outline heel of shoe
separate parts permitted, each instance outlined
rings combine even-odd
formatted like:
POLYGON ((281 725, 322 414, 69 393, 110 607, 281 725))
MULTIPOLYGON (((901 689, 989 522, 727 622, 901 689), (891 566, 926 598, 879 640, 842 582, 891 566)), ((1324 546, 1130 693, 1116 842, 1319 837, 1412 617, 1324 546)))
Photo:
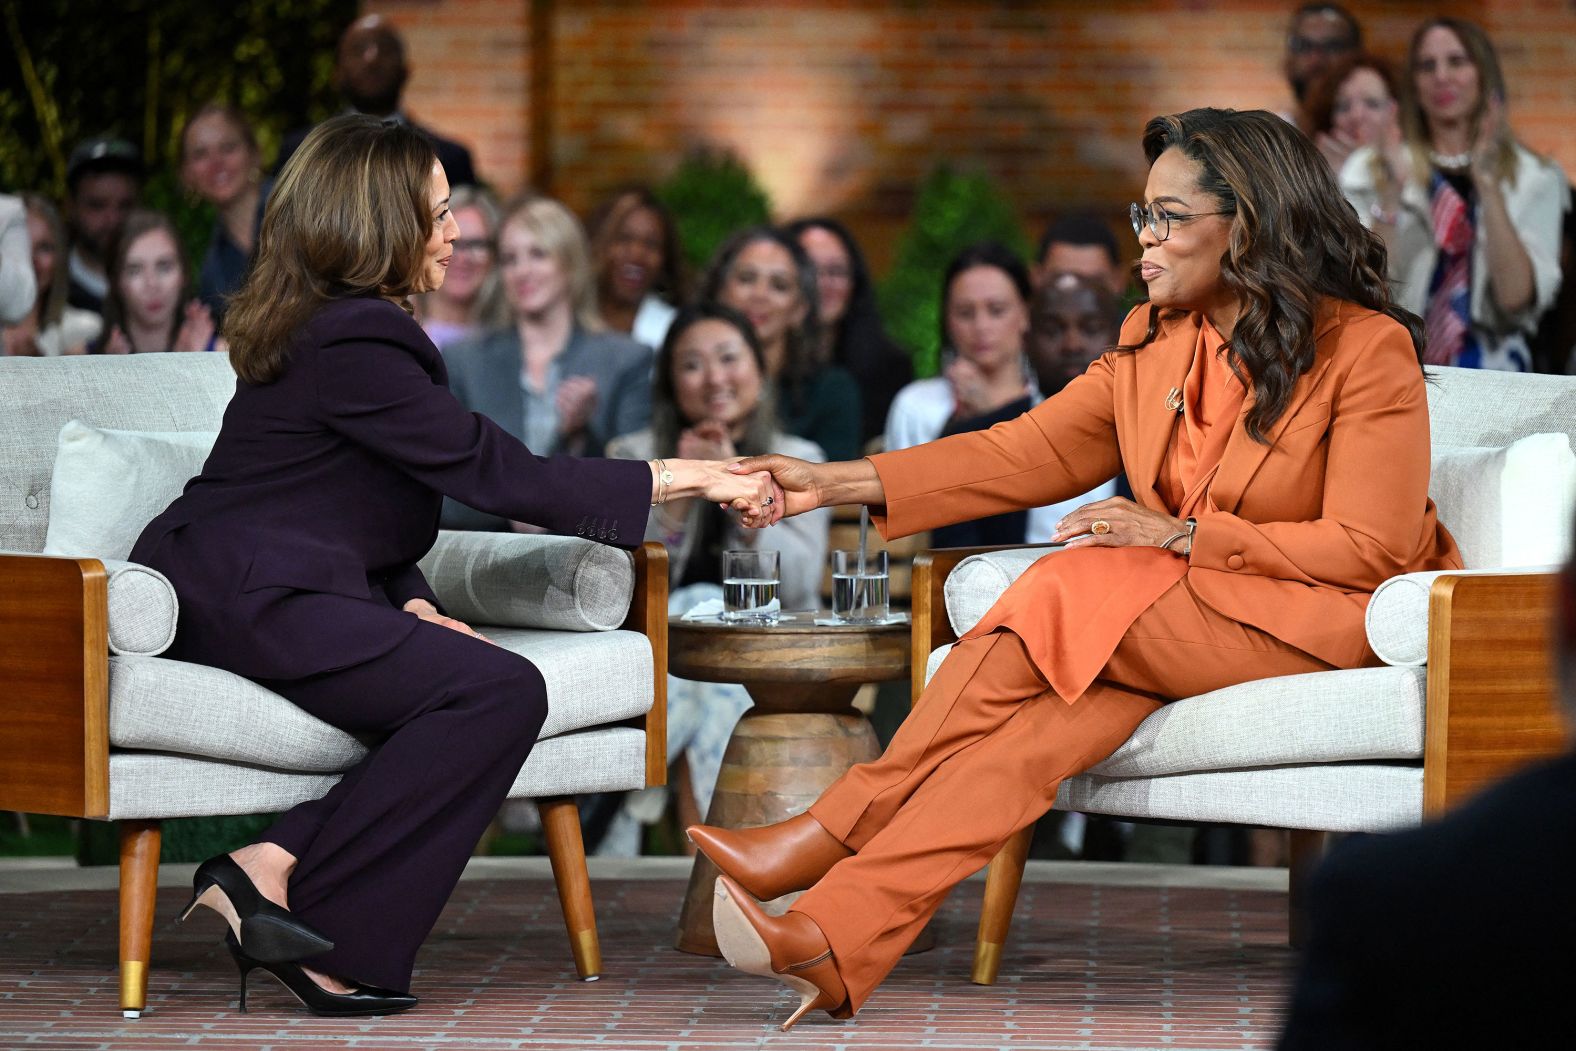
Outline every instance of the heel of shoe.
POLYGON ((228 897, 217 883, 210 880, 197 883, 194 887, 193 897, 177 917, 177 922, 184 923, 199 905, 203 905, 222 915, 238 935, 239 921, 235 910, 228 897))
POLYGON ((238 1008, 238 1013, 247 1013, 247 987, 249 973, 256 967, 256 963, 234 953, 232 948, 232 954, 239 973, 238 1008))

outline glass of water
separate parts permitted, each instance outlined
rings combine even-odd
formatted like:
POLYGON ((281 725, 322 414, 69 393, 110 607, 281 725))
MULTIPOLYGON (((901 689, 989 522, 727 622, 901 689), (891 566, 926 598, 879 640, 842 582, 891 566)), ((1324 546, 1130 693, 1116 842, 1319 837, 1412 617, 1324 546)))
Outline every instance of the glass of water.
POLYGON ((778 594, 780 582, 779 552, 772 550, 728 550, 723 553, 723 620, 728 622, 773 624, 778 620, 780 605, 778 594))
POLYGON ((888 554, 885 550, 865 552, 861 571, 859 551, 853 550, 834 550, 833 555, 833 619, 846 623, 875 623, 887 621, 889 614, 889 583, 888 554))

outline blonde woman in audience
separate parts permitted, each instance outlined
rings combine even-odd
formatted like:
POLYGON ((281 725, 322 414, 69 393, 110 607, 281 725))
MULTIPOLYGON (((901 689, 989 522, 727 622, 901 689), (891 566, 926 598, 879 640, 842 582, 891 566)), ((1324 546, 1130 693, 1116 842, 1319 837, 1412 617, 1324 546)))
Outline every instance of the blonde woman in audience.
POLYGON ((200 108, 184 127, 180 142, 180 179, 186 188, 213 207, 217 214, 197 279, 197 294, 217 318, 223 316, 226 298, 241 288, 254 253, 267 191, 262 175, 260 152, 251 123, 236 107, 214 101, 200 108))
MULTIPOLYGON (((651 352, 627 337, 605 331, 597 312, 594 280, 587 243, 578 219, 561 202, 542 196, 526 196, 506 210, 499 234, 499 269, 512 323, 451 345, 445 353, 452 393, 469 409, 483 413, 539 454, 602 455, 608 439, 645 427, 650 417, 651 352)), ((452 529, 509 529, 512 524, 451 502, 445 505, 444 522, 452 529)))
POLYGON ((1389 273, 1399 305, 1425 317, 1428 363, 1518 371, 1531 370, 1530 336, 1554 300, 1560 284, 1559 244, 1561 216, 1568 202, 1568 181, 1558 165, 1531 152, 1517 140, 1507 120, 1505 82, 1494 47, 1480 27, 1457 18, 1434 18, 1414 33, 1408 55, 1409 98, 1400 111, 1406 149, 1388 153, 1371 145, 1353 153, 1340 173, 1341 186, 1364 223, 1383 237, 1389 254, 1389 273))
POLYGON ((27 231, 31 248, 31 262, 37 286, 37 294, 33 309, 27 317, 5 331, 2 342, 8 354, 19 356, 53 356, 84 353, 88 344, 99 337, 103 321, 98 314, 70 306, 68 302, 69 277, 64 226, 56 209, 45 197, 27 193, 23 197, 27 231))
POLYGON ((456 342, 508 324, 509 318, 497 266, 497 236, 501 221, 500 207, 491 193, 476 186, 460 186, 453 189, 450 209, 460 229, 446 279, 441 287, 416 299, 417 315, 426 334, 441 351, 456 342))
MULTIPOLYGON (((761 346, 748 319, 726 305, 704 303, 679 311, 657 356, 651 427, 617 439, 607 448, 611 457, 649 460, 657 457, 720 460, 775 451, 818 463, 826 460, 818 445, 780 430, 761 346)), ((816 609, 827 551, 830 508, 785 521, 781 528, 765 531, 743 529, 736 515, 702 499, 674 500, 652 510, 645 539, 663 542, 670 554, 670 612, 681 614, 699 603, 721 597, 723 550, 751 548, 780 551, 780 596, 784 610, 816 609)), ((688 777, 674 776, 675 807, 682 823, 695 823, 707 812, 727 739, 751 700, 741 685, 694 682, 670 676, 668 694, 668 749, 671 763, 683 758, 688 777)), ((629 795, 599 854, 638 854, 639 819, 655 821, 661 810, 659 791, 629 795)))
POLYGON ((89 353, 119 354, 176 351, 180 352, 224 350, 210 309, 193 295, 191 274, 172 220, 160 212, 140 210, 131 213, 117 238, 108 269, 109 284, 104 309, 103 335, 90 346, 89 353))

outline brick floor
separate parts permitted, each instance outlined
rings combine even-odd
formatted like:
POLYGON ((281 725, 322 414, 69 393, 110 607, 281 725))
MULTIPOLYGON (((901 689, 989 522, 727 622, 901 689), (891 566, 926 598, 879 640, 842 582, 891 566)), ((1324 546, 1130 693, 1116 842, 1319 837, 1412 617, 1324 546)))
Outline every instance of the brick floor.
POLYGON ((161 888, 148 1012, 139 1020, 122 1020, 117 1009, 115 894, 107 889, 0 894, 0 1049, 147 1050, 219 1048, 275 1051, 455 1049, 714 1051, 749 1048, 896 1051, 1239 1049, 1272 1047, 1292 957, 1285 945, 1286 895, 1273 890, 1052 883, 1025 884, 999 984, 983 988, 967 982, 981 884, 962 884, 941 913, 938 949, 906 959, 853 1022, 836 1022, 819 1013, 786 1035, 775 1030, 796 999, 782 987, 669 948, 684 882, 676 879, 595 881, 606 976, 596 984, 574 981, 556 896, 547 880, 482 878, 463 882, 420 958, 414 986, 422 1004, 406 1015, 366 1020, 314 1020, 271 977, 253 974, 249 1015, 234 1012, 235 973, 218 939, 221 923, 209 913, 182 927, 169 923, 186 897, 178 887, 161 888))

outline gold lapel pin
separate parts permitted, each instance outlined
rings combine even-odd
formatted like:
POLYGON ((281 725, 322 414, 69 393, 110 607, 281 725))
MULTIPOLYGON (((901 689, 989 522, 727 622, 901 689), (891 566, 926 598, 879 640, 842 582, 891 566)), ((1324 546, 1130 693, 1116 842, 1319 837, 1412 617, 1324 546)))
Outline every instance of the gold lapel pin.
POLYGON ((1168 411, 1175 412, 1181 411, 1183 405, 1182 392, 1180 388, 1176 387, 1171 387, 1165 400, 1165 406, 1168 411))

